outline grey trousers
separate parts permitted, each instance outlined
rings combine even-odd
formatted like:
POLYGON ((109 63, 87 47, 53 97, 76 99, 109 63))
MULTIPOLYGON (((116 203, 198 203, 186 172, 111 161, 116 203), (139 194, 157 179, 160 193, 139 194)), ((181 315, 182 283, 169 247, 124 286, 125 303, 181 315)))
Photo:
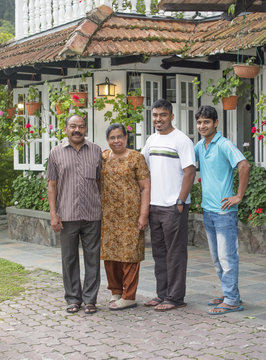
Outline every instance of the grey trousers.
POLYGON ((186 290, 187 249, 188 231, 188 215, 189 205, 184 205, 183 212, 179 213, 176 205, 166 207, 151 205, 150 208, 149 221, 151 232, 151 236, 152 252, 155 263, 155 272, 157 296, 160 298, 176 305, 183 304, 186 290))
POLYGON ((65 291, 65 298, 68 304, 80 304, 83 302, 86 304, 95 304, 100 284, 100 233, 101 221, 68 221, 63 223, 63 229, 60 234, 62 260, 63 280, 65 291), (83 285, 83 287, 81 286, 80 273, 79 250, 79 240, 81 240, 84 258, 85 274, 83 285))

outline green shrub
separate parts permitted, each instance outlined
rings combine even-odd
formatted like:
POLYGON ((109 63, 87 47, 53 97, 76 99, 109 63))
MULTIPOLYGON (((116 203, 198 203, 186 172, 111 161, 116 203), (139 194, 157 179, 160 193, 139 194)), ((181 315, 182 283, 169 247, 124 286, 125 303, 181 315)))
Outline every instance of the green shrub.
MULTIPOLYGON (((266 184, 266 168, 256 166, 252 157, 251 153, 249 151, 244 153, 245 156, 249 162, 250 166, 250 177, 248 186, 242 201, 238 206, 238 217, 241 222, 246 223, 250 223, 250 225, 254 227, 263 225, 266 221, 266 194, 265 190, 266 184)), ((190 212, 195 213, 202 213, 202 210, 200 206, 202 197, 201 192, 201 185, 202 184, 198 183, 193 185, 191 193, 191 199, 190 212)), ((234 190, 237 194, 238 186, 238 170, 236 170, 234 174, 234 190)))
POLYGON ((22 176, 17 177, 13 183, 14 194, 13 198, 13 202, 16 207, 21 208, 37 210, 44 211, 49 211, 48 197, 47 184, 47 180, 41 175, 34 172, 28 172, 26 176, 22 176))

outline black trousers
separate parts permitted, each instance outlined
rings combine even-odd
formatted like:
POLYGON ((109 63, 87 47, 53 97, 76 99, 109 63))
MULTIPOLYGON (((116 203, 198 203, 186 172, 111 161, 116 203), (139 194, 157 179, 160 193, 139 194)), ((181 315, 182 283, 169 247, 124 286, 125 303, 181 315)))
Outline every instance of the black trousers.
POLYGON ((63 280, 65 291, 65 298, 68 304, 80 304, 83 302, 86 304, 95 304, 100 284, 100 233, 101 221, 68 221, 63 223, 63 229, 60 234, 62 260, 63 280), (85 274, 83 285, 83 287, 81 286, 80 273, 79 250, 79 240, 81 240, 84 258, 85 274))
POLYGON ((187 250, 188 230, 188 215, 189 205, 184 205, 183 212, 179 213, 176 205, 166 207, 151 205, 150 208, 149 222, 151 231, 151 236, 152 252, 155 263, 155 272, 157 296, 162 299, 169 301, 175 305, 182 304, 184 300, 186 289, 187 250))

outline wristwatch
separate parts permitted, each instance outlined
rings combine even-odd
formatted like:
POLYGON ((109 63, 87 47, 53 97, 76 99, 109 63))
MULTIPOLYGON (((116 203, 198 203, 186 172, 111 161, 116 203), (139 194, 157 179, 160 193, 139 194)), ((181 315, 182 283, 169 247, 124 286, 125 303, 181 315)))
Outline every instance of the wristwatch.
POLYGON ((176 204, 179 205, 185 206, 183 205, 185 205, 185 201, 184 203, 181 199, 178 198, 176 201, 176 204))

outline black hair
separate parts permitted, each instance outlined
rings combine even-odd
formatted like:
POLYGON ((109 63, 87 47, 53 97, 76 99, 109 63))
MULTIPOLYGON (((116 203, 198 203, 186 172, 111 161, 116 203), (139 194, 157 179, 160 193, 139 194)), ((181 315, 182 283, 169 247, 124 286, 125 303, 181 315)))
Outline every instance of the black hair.
POLYGON ((173 108, 171 103, 167 100, 163 99, 158 99, 160 100, 156 100, 152 105, 152 109, 157 108, 164 108, 168 110, 169 110, 170 114, 174 113, 173 112, 173 108))
POLYGON ((80 115, 76 114, 72 114, 68 116, 65 121, 65 127, 67 127, 68 123, 68 122, 72 117, 76 116, 82 119, 82 121, 83 119, 86 126, 86 124, 85 119, 80 115))
POLYGON ((201 118, 212 119, 214 123, 218 118, 217 112, 215 108, 211 106, 207 105, 202 105, 204 106, 200 106, 195 115, 196 120, 198 120, 201 116, 201 118))
POLYGON ((125 137, 127 134, 126 130, 123 124, 117 123, 112 123, 114 124, 109 125, 106 131, 106 138, 108 138, 111 131, 112 131, 116 129, 120 129, 125 137))

